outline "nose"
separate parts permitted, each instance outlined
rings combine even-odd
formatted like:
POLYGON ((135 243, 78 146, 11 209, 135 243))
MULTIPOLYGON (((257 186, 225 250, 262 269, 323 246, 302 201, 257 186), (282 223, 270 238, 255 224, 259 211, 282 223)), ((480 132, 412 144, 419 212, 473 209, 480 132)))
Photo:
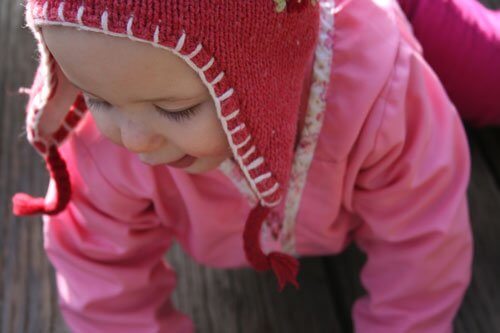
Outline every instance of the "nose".
POLYGON ((131 151, 135 153, 145 153, 157 150, 162 145, 164 141, 163 137, 156 133, 150 128, 145 125, 133 120, 129 119, 125 120, 120 128, 121 140, 124 147, 131 151))

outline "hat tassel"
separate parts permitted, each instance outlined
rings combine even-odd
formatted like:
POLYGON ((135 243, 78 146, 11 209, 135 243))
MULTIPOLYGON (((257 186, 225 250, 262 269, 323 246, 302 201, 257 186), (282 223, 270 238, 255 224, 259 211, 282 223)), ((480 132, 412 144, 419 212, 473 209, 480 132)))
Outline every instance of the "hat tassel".
POLYGON ((58 213, 65 209, 71 197, 71 188, 68 171, 65 162, 61 157, 59 152, 56 146, 50 147, 46 158, 46 165, 51 177, 55 182, 56 186, 56 200, 50 203, 46 203, 44 198, 36 198, 24 193, 18 193, 12 198, 13 206, 13 213, 17 216, 22 216, 38 214, 44 214, 53 215, 58 213))
POLYGON ((258 204, 250 213, 245 225, 244 233, 243 233, 245 253, 248 260, 257 271, 265 271, 271 269, 273 270, 278 281, 279 287, 279 291, 282 291, 285 286, 288 282, 292 284, 298 289, 299 285, 296 279, 298 273, 299 263, 297 259, 289 255, 278 252, 272 252, 267 255, 264 254, 260 246, 260 230, 265 219, 269 213, 269 209, 258 204))

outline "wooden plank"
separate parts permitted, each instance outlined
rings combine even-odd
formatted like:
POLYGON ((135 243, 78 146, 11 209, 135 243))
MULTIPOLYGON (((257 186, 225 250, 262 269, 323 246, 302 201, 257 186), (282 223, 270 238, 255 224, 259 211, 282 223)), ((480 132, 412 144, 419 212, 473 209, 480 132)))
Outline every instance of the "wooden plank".
POLYGON ((27 97, 17 94, 18 87, 30 85, 35 67, 35 41, 28 29, 23 29, 24 21, 24 9, 19 1, 0 1, 0 44, 2 48, 0 56, 0 200, 0 214, 1 218, 0 229, 0 330, 7 333, 42 332, 64 332, 64 326, 57 310, 57 301, 51 268, 43 250, 42 229, 40 218, 27 218, 19 219, 12 216, 10 203, 12 195, 19 190, 41 194, 45 193, 48 178, 41 159, 27 143, 23 132, 24 122, 24 107, 27 97))
POLYGON ((477 139, 479 148, 489 166, 493 172, 493 175, 498 185, 500 188, 500 127, 487 127, 480 130, 482 131, 477 131, 477 139))
POLYGON ((301 266, 299 277, 300 289, 296 290, 292 287, 287 287, 281 294, 277 290, 277 284, 271 272, 257 273, 250 269, 237 269, 223 270, 204 267, 196 263, 177 245, 168 253, 168 259, 178 274, 178 284, 173 296, 174 303, 179 309, 192 317, 199 332, 239 332, 243 333, 264 332, 342 332, 337 315, 337 310, 331 299, 329 289, 330 284, 320 258, 304 258, 300 260, 301 266))
POLYGON ((366 256, 354 245, 351 245, 341 254, 333 256, 326 256, 322 258, 331 283, 330 289, 335 303, 340 312, 340 318, 342 327, 344 332, 353 332, 353 325, 351 313, 353 305, 356 299, 367 293, 361 284, 359 275, 362 267, 366 260, 366 256))
POLYGON ((479 2, 481 2, 487 7, 493 9, 495 9, 500 8, 500 0, 483 0, 479 2))
POLYGON ((463 303, 456 321, 457 332, 500 332, 500 288, 498 283, 500 275, 500 247, 498 247, 498 239, 500 235, 500 191, 495 182, 494 174, 482 154, 478 141, 478 137, 485 132, 481 130, 469 130, 469 140, 471 144, 471 149, 473 166, 468 194, 472 228, 475 241, 473 275, 471 284, 463 303))

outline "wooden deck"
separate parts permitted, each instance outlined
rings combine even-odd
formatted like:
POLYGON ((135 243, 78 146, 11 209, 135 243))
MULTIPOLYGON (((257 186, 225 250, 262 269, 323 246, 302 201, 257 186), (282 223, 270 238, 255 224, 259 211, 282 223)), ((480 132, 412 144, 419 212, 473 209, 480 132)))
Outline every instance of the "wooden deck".
MULTIPOLYGON (((20 1, 0 0, 0 238, 0 333, 39 333, 68 332, 58 310, 52 269, 43 252, 40 218, 14 218, 11 213, 10 198, 18 190, 41 194, 45 192, 48 179, 41 159, 28 144, 23 133, 23 113, 26 97, 16 93, 18 87, 31 84, 36 61, 35 43, 29 31, 22 28, 24 23, 20 1)), ((307 258, 301 260, 300 292, 288 287, 281 295, 276 290, 276 283, 272 274, 257 274, 250 270, 218 270, 201 267, 184 255, 177 245, 166 255, 180 276, 174 298, 177 307, 192 316, 200 332, 309 332, 352 332, 350 312, 354 299, 363 293, 358 276, 364 257, 353 246, 340 256, 307 258)), ((472 175, 468 195, 475 239, 475 253, 473 279, 455 322, 456 331, 461 333, 500 332, 500 175, 500 127, 478 130, 468 129, 473 162, 472 175)), ((490 5, 500 2, 489 0, 490 5)))

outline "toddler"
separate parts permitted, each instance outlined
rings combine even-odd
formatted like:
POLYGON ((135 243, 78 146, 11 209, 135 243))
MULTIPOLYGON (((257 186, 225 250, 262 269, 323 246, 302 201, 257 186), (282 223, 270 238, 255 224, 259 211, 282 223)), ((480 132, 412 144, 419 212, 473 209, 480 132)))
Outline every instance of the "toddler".
POLYGON ((297 257, 338 254, 353 240, 369 257, 360 275, 368 294, 357 301, 352 312, 357 332, 448 332, 470 279, 472 242, 465 194, 470 172, 469 150, 461 121, 436 75, 422 58, 421 50, 396 0, 254 0, 198 1, 28 0, 26 14, 28 24, 38 41, 41 61, 31 89, 27 112, 27 138, 45 158, 52 178, 45 199, 19 194, 14 198, 14 212, 19 215, 44 213, 44 248, 55 269, 61 311, 72 332, 192 332, 195 328, 189 317, 174 308, 169 297, 175 288, 177 276, 163 257, 175 239, 195 261, 213 267, 252 267, 258 271, 273 270, 281 289, 288 283, 298 287, 296 277, 299 270, 297 257))

